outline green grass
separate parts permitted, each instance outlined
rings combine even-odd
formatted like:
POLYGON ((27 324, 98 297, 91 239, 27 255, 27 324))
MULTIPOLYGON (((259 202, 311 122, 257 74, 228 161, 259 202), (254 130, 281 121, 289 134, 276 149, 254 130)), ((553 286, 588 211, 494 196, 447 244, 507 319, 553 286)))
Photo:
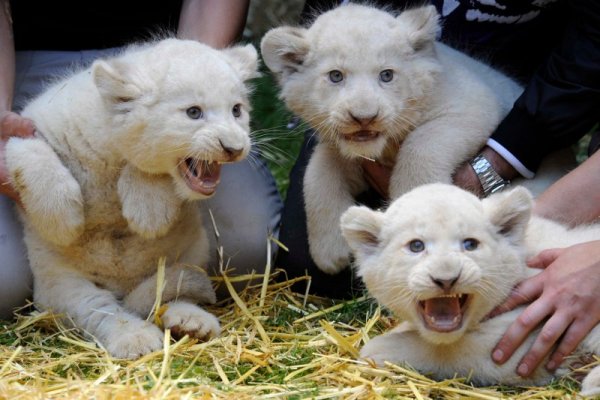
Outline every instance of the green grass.
POLYGON ((255 89, 252 98, 252 106, 251 121, 252 135, 255 149, 259 150, 265 160, 275 179, 281 195, 285 197, 289 183, 289 172, 295 161, 303 140, 303 127, 297 127, 291 130, 287 126, 293 115, 288 111, 283 103, 278 97, 278 87, 269 70, 263 69, 261 77, 256 79, 253 84, 255 89))

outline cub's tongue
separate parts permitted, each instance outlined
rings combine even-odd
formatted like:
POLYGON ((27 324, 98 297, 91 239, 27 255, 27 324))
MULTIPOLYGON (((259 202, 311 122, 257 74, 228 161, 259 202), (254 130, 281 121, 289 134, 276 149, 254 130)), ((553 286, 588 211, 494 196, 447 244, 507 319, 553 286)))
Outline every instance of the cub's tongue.
POLYGON ((209 162, 192 158, 188 158, 184 162, 180 163, 179 169, 181 175, 190 189, 204 195, 212 195, 220 181, 220 173, 221 165, 217 162, 209 162))
POLYGON ((457 329, 461 326, 462 320, 462 315, 460 302, 458 297, 451 297, 442 297, 432 298, 421 302, 425 325, 430 329, 439 332, 449 332, 457 329))

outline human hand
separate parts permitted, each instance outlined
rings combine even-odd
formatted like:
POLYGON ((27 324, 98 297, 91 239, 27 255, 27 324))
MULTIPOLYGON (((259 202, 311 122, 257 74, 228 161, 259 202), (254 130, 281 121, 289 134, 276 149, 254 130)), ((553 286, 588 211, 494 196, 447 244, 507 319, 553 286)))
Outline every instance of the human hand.
POLYGON ((508 360, 529 334, 547 319, 532 346, 520 361, 516 373, 523 377, 529 376, 557 343, 558 345, 552 353, 546 366, 548 370, 555 370, 600 320, 600 303, 596 295, 600 289, 600 241, 592 241, 564 248, 545 250, 529 260, 528 265, 535 268, 545 268, 542 272, 525 280, 515 287, 507 300, 493 311, 491 316, 510 310, 521 304, 532 302, 509 327, 493 351, 491 359, 501 364, 508 360))
POLYGON ((376 191, 385 199, 389 199, 389 186, 391 174, 391 168, 387 167, 376 161, 366 159, 362 159, 362 167, 364 176, 370 186, 376 191))
POLYGON ((14 136, 21 137, 26 137, 33 136, 35 129, 33 121, 23 117, 16 113, 11 111, 0 111, 0 193, 8 196, 14 200, 18 201, 18 195, 10 183, 5 161, 5 145, 9 138, 14 136))

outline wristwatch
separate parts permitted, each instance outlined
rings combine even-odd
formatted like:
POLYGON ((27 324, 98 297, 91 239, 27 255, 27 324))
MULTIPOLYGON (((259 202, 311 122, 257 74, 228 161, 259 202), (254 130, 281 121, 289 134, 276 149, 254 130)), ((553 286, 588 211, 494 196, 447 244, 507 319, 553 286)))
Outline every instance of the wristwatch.
POLYGON ((478 178, 482 186, 484 198, 491 194, 504 190, 510 183, 510 181, 504 179, 495 171, 490 163, 483 155, 479 154, 469 162, 470 163, 478 178))

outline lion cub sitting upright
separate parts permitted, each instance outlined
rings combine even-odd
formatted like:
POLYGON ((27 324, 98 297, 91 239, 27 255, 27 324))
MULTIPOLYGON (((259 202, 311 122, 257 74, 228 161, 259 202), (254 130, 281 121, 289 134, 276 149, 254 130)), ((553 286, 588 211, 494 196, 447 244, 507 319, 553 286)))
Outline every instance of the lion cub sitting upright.
MULTIPOLYGON (((341 225, 343 233, 355 255, 358 272, 370 293, 404 322, 393 330, 367 342, 360 355, 381 365, 385 362, 405 363, 438 379, 450 378, 456 375, 471 376, 475 383, 483 385, 503 384, 522 385, 545 385, 553 376, 562 376, 568 372, 568 360, 553 374, 539 367, 529 379, 521 378, 516 373, 517 364, 534 340, 532 335, 504 365, 496 365, 491 358, 492 350, 510 324, 517 318, 523 307, 486 320, 487 315, 508 296, 515 284, 540 270, 526 268, 525 259, 547 248, 564 247, 600 238, 600 225, 582 226, 570 230, 552 221, 531 216, 532 197, 526 188, 521 187, 480 200, 470 193, 451 185, 438 183, 421 186, 395 200, 384 213, 363 207, 352 207, 343 215, 341 225)), ((600 326, 596 326, 575 352, 600 354, 600 326)), ((583 389, 587 392, 600 388, 600 366, 583 381, 583 389)))
POLYGON ((6 145, 6 159, 11 179, 21 198, 24 210, 25 238, 34 279, 34 300, 40 306, 65 315, 108 350, 113 356, 133 358, 161 348, 164 334, 158 327, 144 320, 151 310, 156 296, 157 267, 160 257, 166 257, 167 265, 161 301, 169 305, 162 317, 163 325, 176 335, 206 338, 218 335, 220 328, 217 318, 195 304, 215 302, 215 293, 205 272, 193 265, 203 266, 208 260, 208 242, 195 200, 207 198, 214 193, 219 182, 221 164, 241 160, 250 149, 248 89, 244 81, 256 76, 257 54, 253 46, 216 50, 194 41, 166 39, 161 41, 131 47, 115 57, 94 62, 91 67, 54 84, 24 109, 22 115, 34 120, 38 133, 34 139, 11 138, 6 145))
POLYGON ((466 55, 435 41, 439 29, 438 14, 433 6, 407 10, 396 16, 374 7, 351 4, 341 6, 319 16, 309 28, 279 27, 268 32, 260 44, 265 64, 277 75, 281 88, 281 97, 289 108, 317 132, 319 141, 308 164, 304 180, 304 195, 310 252, 317 266, 325 272, 336 273, 349 264, 350 250, 337 227, 342 213, 355 202, 355 196, 367 188, 361 166, 362 158, 373 159, 393 168, 390 186, 390 195, 392 199, 421 184, 436 182, 450 182, 455 169, 478 151, 520 94, 521 88, 514 81, 466 55))

